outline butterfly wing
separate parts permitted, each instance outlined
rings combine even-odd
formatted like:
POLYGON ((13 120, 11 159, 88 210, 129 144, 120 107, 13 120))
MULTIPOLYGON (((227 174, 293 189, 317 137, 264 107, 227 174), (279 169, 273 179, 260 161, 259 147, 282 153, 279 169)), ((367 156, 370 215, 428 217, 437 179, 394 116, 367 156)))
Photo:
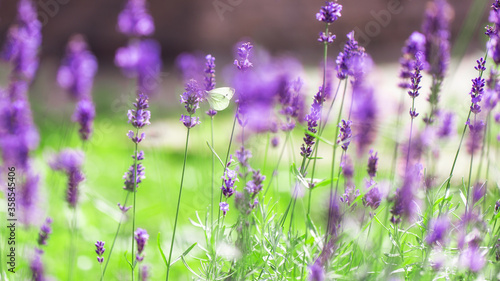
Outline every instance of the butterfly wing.
POLYGON ((220 87, 222 88, 217 88, 207 92, 207 100, 209 103, 211 108, 215 110, 220 111, 226 109, 229 105, 230 100, 231 100, 234 95, 235 91, 233 88, 227 87, 220 87))

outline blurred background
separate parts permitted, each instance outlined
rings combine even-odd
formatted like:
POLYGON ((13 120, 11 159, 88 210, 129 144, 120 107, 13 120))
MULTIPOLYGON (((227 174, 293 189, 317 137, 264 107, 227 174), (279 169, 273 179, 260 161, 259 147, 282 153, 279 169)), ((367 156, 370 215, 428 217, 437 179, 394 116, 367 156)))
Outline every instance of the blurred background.
MULTIPOLYGON (((231 53, 232 46, 243 37, 250 37, 257 43, 264 46, 273 52, 290 51, 304 59, 306 63, 319 61, 318 51, 321 49, 316 40, 322 25, 315 20, 315 15, 324 1, 295 0, 149 0, 149 7, 156 26, 155 38, 160 41, 162 48, 162 55, 168 67, 180 52, 200 50, 220 57, 231 53)), ((36 0, 40 20, 43 24, 43 35, 42 54, 43 58, 60 59, 68 38, 75 33, 81 33, 86 36, 101 65, 106 66, 112 63, 116 49, 126 43, 127 38, 116 30, 116 18, 126 2, 122 0, 36 0)), ((355 29, 360 43, 365 46, 378 62, 397 59, 403 42, 414 30, 420 28, 427 1, 415 0, 351 0, 339 2, 344 6, 341 18, 332 27, 340 43, 350 30, 355 29)), ((451 0, 455 15, 452 27, 452 39, 456 39, 462 28, 470 28, 475 38, 470 41, 473 48, 481 47, 485 37, 480 35, 484 26, 465 21, 469 13, 481 14, 475 19, 483 21, 487 19, 487 12, 484 8, 489 6, 491 1, 481 0, 451 0)), ((0 1, 0 34, 5 35, 9 25, 15 18, 17 1, 0 1)), ((339 44, 334 44, 333 49, 335 54, 339 49, 339 44)), ((6 36, 0 36, 0 42, 4 41, 6 36)))

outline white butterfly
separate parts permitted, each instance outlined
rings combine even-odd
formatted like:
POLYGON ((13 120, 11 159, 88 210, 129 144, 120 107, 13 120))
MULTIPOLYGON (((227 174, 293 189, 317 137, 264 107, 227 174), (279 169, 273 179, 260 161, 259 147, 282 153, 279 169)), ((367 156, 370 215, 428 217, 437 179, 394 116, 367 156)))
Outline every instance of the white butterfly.
POLYGON ((207 92, 206 98, 209 103, 211 108, 215 110, 220 111, 226 109, 229 105, 230 100, 231 100, 234 95, 235 91, 233 88, 227 87, 222 87, 220 88, 216 88, 212 90, 207 92))

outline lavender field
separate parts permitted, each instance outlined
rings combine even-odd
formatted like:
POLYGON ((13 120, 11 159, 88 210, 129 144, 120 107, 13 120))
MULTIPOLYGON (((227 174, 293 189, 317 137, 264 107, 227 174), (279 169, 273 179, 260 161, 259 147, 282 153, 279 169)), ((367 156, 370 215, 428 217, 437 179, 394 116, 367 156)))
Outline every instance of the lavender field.
MULTIPOLYGON (((55 36, 43 29, 52 17, 38 1, 17 0, 15 17, 1 36, 0 63, 0 218, 5 226, 0 229, 0 280, 329 280, 500 280, 500 111, 496 104, 500 101, 500 2, 472 1, 469 11, 458 11, 446 0, 429 0, 419 20, 401 40, 395 36, 402 31, 394 29, 397 54, 376 41, 409 2, 393 0, 384 2, 384 8, 352 27, 344 20, 350 6, 342 1, 317 1, 314 13, 294 20, 316 28, 316 35, 296 33, 301 38, 314 38, 315 46, 304 52, 302 43, 283 52, 251 37, 244 24, 238 40, 187 50, 166 53, 155 11, 146 0, 124 0, 112 27, 125 40, 109 60, 102 48, 95 53, 90 34, 76 33, 64 39, 65 47, 56 60, 43 57, 42 41, 55 36)), ((243 1, 212 1, 212 11, 223 24, 230 25, 236 9, 245 12, 243 1)), ((274 38, 285 32, 276 29, 274 38)))

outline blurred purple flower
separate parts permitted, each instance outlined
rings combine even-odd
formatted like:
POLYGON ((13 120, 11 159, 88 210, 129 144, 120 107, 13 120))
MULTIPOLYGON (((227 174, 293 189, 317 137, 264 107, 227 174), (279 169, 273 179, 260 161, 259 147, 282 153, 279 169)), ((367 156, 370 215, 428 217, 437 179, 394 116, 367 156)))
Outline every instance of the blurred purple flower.
POLYGON ((401 82, 397 85, 404 90, 410 89, 410 84, 408 80, 412 77, 412 75, 416 58, 416 54, 420 52, 420 53, 425 54, 425 49, 426 39, 424 35, 418 32, 413 32, 407 40, 406 39, 405 45, 402 49, 403 56, 400 59, 401 70, 399 76, 401 78, 401 82))
POLYGON ((353 84, 353 101, 352 115, 354 135, 353 139, 356 144, 358 156, 360 156, 365 153, 367 148, 372 144, 375 139, 377 131, 377 121, 378 111, 373 88, 368 83, 364 83, 362 78, 358 78, 353 84))
POLYGON ((208 70, 207 66, 208 60, 198 53, 193 54, 191 53, 182 53, 176 57, 175 64, 180 71, 183 77, 184 83, 186 83, 192 79, 198 81, 203 81, 207 77, 206 70, 208 70), (205 61, 205 64, 202 62, 205 61))
POLYGON ((9 28, 5 45, 1 55, 3 59, 12 63, 14 68, 13 72, 13 76, 24 80, 29 83, 32 81, 38 68, 39 63, 38 54, 38 50, 41 44, 42 37, 41 32, 42 25, 38 19, 37 11, 34 3, 30 0, 20 0, 18 3, 18 11, 16 23, 9 28))
POLYGON ((379 153, 372 151, 374 150, 370 150, 370 155, 368 159, 367 171, 370 178, 374 178, 376 175, 377 171, 377 167, 378 161, 379 159, 377 155, 379 153))
POLYGON ((79 123, 80 127, 79 132, 80 138, 84 141, 89 140, 90 137, 93 131, 93 122, 95 118, 95 107, 93 102, 87 99, 81 99, 77 104, 72 120, 79 123))
POLYGON ((276 148, 277 147, 278 147, 280 141, 279 137, 275 136, 277 137, 273 137, 271 140, 271 143, 272 147, 276 148))
POLYGON ((304 82, 299 78, 293 80, 288 80, 282 79, 280 89, 278 93, 278 100, 281 105, 281 110, 278 112, 286 118, 285 122, 281 126, 282 131, 291 131, 295 126, 295 120, 298 119, 302 112, 304 105, 304 100, 302 95, 300 91, 304 82))
POLYGON ((115 56, 115 64, 122 69, 125 75, 131 78, 137 78, 138 88, 138 93, 150 94, 154 92, 158 87, 161 81, 159 76, 161 69, 162 62, 161 61, 161 49, 159 43, 152 39, 143 39, 136 41, 131 41, 128 46, 124 47, 118 49, 115 56))
POLYGON ((98 66, 96 57, 88 50, 87 43, 82 35, 74 35, 70 40, 66 48, 66 53, 57 74, 57 81, 60 86, 69 92, 72 98, 76 99, 89 98, 90 96, 94 77, 97 71, 98 66))
POLYGON ((378 187, 374 187, 368 191, 363 197, 363 205, 366 207, 370 207, 374 210, 378 208, 381 202, 381 195, 379 190, 378 187))
POLYGON ((436 244, 436 243, 443 244, 446 237, 448 233, 447 232, 450 224, 449 220, 446 216, 442 216, 435 219, 433 219, 430 223, 428 233, 425 239, 426 241, 429 245, 436 244))
POLYGON ((415 214, 416 210, 416 193, 419 186, 420 186, 422 166, 420 164, 416 164, 406 170, 402 185, 401 187, 396 190, 395 198, 394 196, 394 204, 390 211, 392 215, 391 220, 392 223, 397 224, 401 221, 402 218, 410 219, 411 220, 415 214))
POLYGON ((325 273, 323 268, 318 262, 314 262, 312 265, 308 266, 309 274, 309 281, 324 281, 325 279, 325 273))
POLYGON ((342 80, 350 76, 354 76, 356 67, 359 67, 359 63, 365 55, 365 50, 363 47, 359 46, 357 42, 354 37, 354 31, 349 32, 347 35, 348 40, 343 48, 343 52, 340 52, 336 60, 337 68, 336 66, 337 73, 337 77, 342 80))
POLYGON ((464 267, 473 272, 477 272, 479 271, 485 266, 486 262, 485 258, 482 253, 478 245, 470 244, 469 243, 469 247, 462 251, 460 255, 459 260, 460 265, 464 267))
POLYGON ((470 133, 466 144, 467 150, 469 154, 475 154, 481 147, 482 146, 483 134, 485 124, 482 120, 478 120, 473 123, 469 120, 465 123, 468 125, 470 133))
POLYGON ((46 279, 44 273, 44 267, 41 258, 43 251, 37 248, 35 248, 35 252, 32 258, 29 266, 32 273, 32 280, 35 281, 45 281, 46 279))
POLYGON ((38 238, 38 246, 47 245, 47 240, 50 233, 51 235, 52 231, 50 224, 52 223, 52 219, 49 217, 47 217, 44 223, 40 228, 40 230, 38 238))
POLYGON ((441 123, 437 129, 437 133, 436 131, 437 136, 441 139, 447 138, 455 134, 455 114, 452 112, 439 112, 441 123))
POLYGON ((209 54, 205 57, 206 60, 205 71, 205 91, 209 91, 215 88, 216 84, 215 77, 215 59, 216 58, 209 54))
POLYGON ((229 204, 226 202, 220 202, 219 205, 220 205, 220 209, 223 213, 224 217, 226 215, 229 210, 229 204))
POLYGON ((149 238, 149 235, 146 230, 139 228, 134 232, 134 239, 136 240, 137 246, 136 260, 139 262, 141 262, 144 258, 144 256, 141 256, 144 250, 144 248, 149 238))
POLYGON ((335 2, 330 2, 326 1, 324 6, 321 7, 319 12, 316 15, 316 19, 319 21, 324 22, 328 24, 330 24, 334 22, 340 17, 341 17, 342 5, 339 4, 335 2))
POLYGON ((450 37, 449 23, 453 16, 453 10, 446 0, 435 0, 429 3, 426 10, 422 27, 422 33, 426 36, 425 53, 425 58, 429 63, 429 68, 428 70, 430 74, 441 80, 444 78, 450 58, 450 45, 449 41, 450 37))
POLYGON ((81 150, 68 149, 64 149, 49 162, 51 168, 56 171, 62 171, 67 174, 68 180, 68 185, 66 199, 70 206, 74 208, 76 205, 78 198, 78 186, 85 178, 81 170, 81 167, 84 161, 84 154, 81 150))
POLYGON ((128 1, 124 8, 121 12, 118 17, 118 30, 122 33, 130 37, 138 37, 151 35, 155 29, 154 22, 152 17, 149 13, 147 9, 145 0, 128 0, 128 1))
POLYGON ((488 20, 494 25, 492 26, 487 26, 485 34, 490 38, 487 44, 488 56, 492 58, 496 65, 500 64, 500 39, 499 35, 500 25, 500 15, 499 2, 495 1, 491 7, 492 9, 490 12, 488 20))
POLYGON ((474 184, 473 188, 472 197, 472 206, 473 206, 486 195, 486 187, 484 183, 483 183, 477 182, 479 183, 474 184))
POLYGON ((266 178, 266 176, 262 175, 259 170, 254 170, 252 174, 252 180, 248 181, 245 187, 246 190, 254 197, 262 190, 263 186, 263 182, 266 178))
POLYGON ((141 268, 141 281, 145 281, 149 280, 150 274, 149 267, 147 265, 143 265, 141 268))

